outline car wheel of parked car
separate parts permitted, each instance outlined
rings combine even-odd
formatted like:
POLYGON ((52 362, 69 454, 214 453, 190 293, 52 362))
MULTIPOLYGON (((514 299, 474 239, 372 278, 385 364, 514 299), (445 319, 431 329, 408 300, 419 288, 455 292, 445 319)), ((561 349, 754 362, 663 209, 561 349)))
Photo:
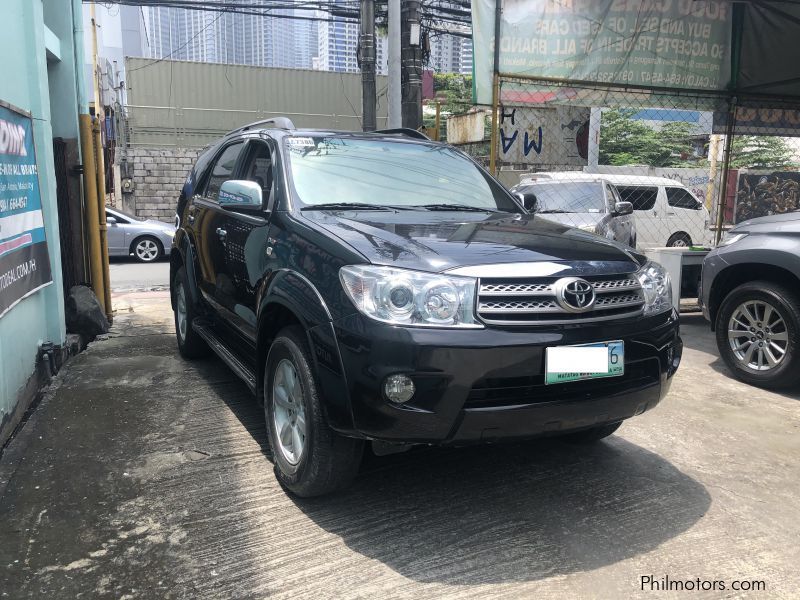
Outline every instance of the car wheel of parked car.
POLYGON ((797 337, 800 330, 800 303, 796 294, 785 287, 766 281, 754 281, 739 286, 727 295, 718 311, 715 328, 718 347, 722 357, 735 376, 746 383, 771 388, 787 387, 800 383, 800 350, 797 337))
POLYGON ((674 234, 670 236, 666 244, 667 247, 688 247, 692 245, 692 241, 690 236, 687 233, 681 232, 674 234))
POLYGON ((274 459, 275 474, 280 483, 298 496, 307 497, 323 495, 345 487, 356 476, 363 453, 363 441, 339 435, 328 426, 321 405, 316 383, 312 373, 312 361, 303 330, 295 325, 282 330, 273 342, 265 365, 264 388, 264 405, 268 435, 274 459))
POLYGON ((561 439, 567 442, 575 444, 590 444, 601 440, 613 434, 621 426, 622 422, 620 421, 575 432, 563 435, 561 439))
POLYGON ((131 251, 138 261, 147 263, 157 261, 163 254, 163 247, 160 241, 153 237, 148 236, 144 236, 135 240, 131 246, 131 251))
POLYGON ((179 352, 185 358, 192 359, 207 355, 210 349, 206 343, 191 326, 192 321, 197 314, 191 301, 188 289, 188 276, 184 267, 180 267, 176 273, 171 292, 175 295, 175 306, 174 315, 176 334, 179 352))

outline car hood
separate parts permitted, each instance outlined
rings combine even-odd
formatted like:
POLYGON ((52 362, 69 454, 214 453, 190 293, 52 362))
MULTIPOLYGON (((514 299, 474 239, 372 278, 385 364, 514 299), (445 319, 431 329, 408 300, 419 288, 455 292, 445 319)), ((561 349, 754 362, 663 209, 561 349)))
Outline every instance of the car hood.
POLYGON ((373 263, 432 272, 441 272, 456 268, 475 265, 537 262, 568 263, 576 273, 631 272, 647 260, 641 255, 618 243, 529 214, 521 215, 505 213, 482 214, 474 213, 414 211, 383 212, 366 211, 305 211, 303 216, 342 240, 373 263))
POLYGON ((163 222, 158 220, 153 219, 149 219, 144 221, 140 221, 137 225, 142 229, 147 229, 156 231, 161 231, 174 234, 175 230, 174 225, 163 222))
POLYGON ((744 221, 736 225, 731 231, 782 232, 789 232, 800 233, 800 210, 791 212, 761 217, 744 221))

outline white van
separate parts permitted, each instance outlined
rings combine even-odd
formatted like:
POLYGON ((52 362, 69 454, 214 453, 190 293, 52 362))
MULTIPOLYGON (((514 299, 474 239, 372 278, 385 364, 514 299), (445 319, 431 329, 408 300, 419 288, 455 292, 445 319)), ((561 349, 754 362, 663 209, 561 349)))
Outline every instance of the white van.
MULTIPOLYGON (((603 179, 614 184, 623 200, 633 204, 637 236, 637 247, 641 249, 670 246, 708 245, 711 241, 709 213, 701 201, 696 198, 688 188, 678 181, 662 177, 608 174, 601 174, 603 179)), ((566 171, 564 172, 545 172, 522 176, 521 180, 546 178, 561 179, 575 178, 579 173, 566 171)))

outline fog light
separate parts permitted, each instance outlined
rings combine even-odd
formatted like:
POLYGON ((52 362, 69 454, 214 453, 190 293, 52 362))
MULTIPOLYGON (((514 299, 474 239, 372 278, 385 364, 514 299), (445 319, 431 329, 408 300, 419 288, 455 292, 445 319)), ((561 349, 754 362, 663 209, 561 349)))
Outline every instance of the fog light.
POLYGON ((387 398, 394 403, 401 404, 406 402, 412 398, 415 392, 415 386, 412 380, 408 376, 401 374, 395 374, 386 378, 384 382, 384 392, 387 398))

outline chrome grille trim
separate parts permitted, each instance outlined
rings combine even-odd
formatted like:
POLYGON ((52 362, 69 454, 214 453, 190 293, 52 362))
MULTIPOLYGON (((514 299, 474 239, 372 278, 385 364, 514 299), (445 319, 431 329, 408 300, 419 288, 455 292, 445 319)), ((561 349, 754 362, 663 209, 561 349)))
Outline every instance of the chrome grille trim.
POLYGON ((478 318, 486 324, 514 325, 518 326, 593 322, 626 318, 641 315, 644 304, 644 297, 638 280, 631 273, 606 276, 587 276, 586 280, 594 287, 596 298, 592 309, 584 313, 569 313, 556 302, 554 285, 559 277, 520 278, 516 279, 489 277, 479 280, 477 310, 478 318))

